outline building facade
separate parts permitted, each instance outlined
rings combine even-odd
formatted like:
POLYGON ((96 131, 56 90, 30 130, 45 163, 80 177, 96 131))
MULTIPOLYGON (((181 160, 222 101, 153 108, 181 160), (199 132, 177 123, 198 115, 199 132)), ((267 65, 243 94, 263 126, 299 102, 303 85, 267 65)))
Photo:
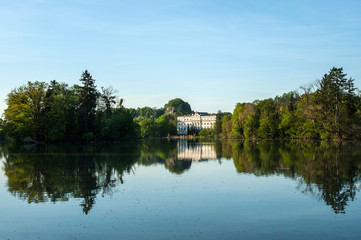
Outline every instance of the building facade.
POLYGON ((210 114, 203 112, 197 112, 191 115, 188 115, 177 117, 177 134, 180 135, 186 135, 189 133, 193 131, 200 131, 200 130, 209 128, 213 128, 216 122, 216 114, 210 114))

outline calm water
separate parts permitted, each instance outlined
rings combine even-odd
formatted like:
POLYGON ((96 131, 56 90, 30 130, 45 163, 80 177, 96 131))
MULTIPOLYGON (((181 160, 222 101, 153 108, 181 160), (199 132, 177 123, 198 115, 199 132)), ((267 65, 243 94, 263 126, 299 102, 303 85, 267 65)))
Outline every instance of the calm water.
POLYGON ((263 141, 259 142, 224 142, 151 141, 140 143, 109 144, 99 145, 0 145, 0 152, 0 239, 361 239, 361 204, 361 147, 360 143, 290 142, 263 141))

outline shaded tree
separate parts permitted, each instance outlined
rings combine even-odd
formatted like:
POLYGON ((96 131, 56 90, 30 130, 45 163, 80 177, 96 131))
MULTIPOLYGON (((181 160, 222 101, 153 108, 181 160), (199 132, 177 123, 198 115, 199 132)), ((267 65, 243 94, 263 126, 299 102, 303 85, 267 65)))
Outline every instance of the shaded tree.
POLYGON ((232 128, 232 120, 231 115, 227 115, 223 117, 222 122, 222 137, 225 138, 229 138, 231 136, 232 128))
POLYGON ((214 127, 215 133, 216 135, 220 135, 222 132, 222 119, 224 115, 221 110, 218 110, 216 117, 216 122, 214 127))
POLYGON ((5 125, 4 121, 0 118, 0 141, 2 141, 6 140, 6 134, 7 136, 6 132, 5 125))
POLYGON ((100 97, 105 107, 105 112, 107 117, 110 117, 111 113, 112 105, 113 107, 116 103, 116 96, 114 95, 116 92, 112 87, 108 87, 108 88, 101 87, 101 92, 100 97))

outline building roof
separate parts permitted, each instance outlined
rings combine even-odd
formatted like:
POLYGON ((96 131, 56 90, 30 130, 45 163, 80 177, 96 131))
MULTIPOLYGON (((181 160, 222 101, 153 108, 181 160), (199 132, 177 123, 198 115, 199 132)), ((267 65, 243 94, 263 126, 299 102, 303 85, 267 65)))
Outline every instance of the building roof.
POLYGON ((202 116, 209 115, 211 115, 209 113, 205 112, 195 112, 202 116))
POLYGON ((181 116, 178 117, 180 117, 193 116, 197 114, 201 116, 215 115, 217 114, 210 113, 212 114, 205 112, 193 112, 195 113, 181 116))

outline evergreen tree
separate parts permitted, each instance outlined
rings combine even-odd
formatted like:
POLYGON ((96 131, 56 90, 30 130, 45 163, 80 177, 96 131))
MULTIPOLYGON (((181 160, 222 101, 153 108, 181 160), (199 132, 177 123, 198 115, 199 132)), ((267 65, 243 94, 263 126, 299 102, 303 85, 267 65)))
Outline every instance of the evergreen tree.
POLYGON ((352 78, 348 79, 346 77, 347 74, 343 74, 343 68, 337 68, 333 67, 329 72, 330 73, 324 75, 322 79, 318 83, 318 88, 316 92, 316 104, 319 105, 317 114, 318 118, 317 120, 321 123, 322 129, 328 137, 332 137, 343 138, 345 124, 348 120, 349 114, 352 114, 352 102, 353 96, 355 96, 354 92, 355 88, 354 87, 352 78))
POLYGON ((84 84, 80 87, 79 104, 79 126, 82 126, 81 132, 82 136, 87 138, 86 136, 90 137, 94 129, 95 112, 96 108, 97 99, 98 95, 99 95, 95 85, 95 79, 93 79, 90 73, 86 69, 82 74, 80 81, 84 84))

